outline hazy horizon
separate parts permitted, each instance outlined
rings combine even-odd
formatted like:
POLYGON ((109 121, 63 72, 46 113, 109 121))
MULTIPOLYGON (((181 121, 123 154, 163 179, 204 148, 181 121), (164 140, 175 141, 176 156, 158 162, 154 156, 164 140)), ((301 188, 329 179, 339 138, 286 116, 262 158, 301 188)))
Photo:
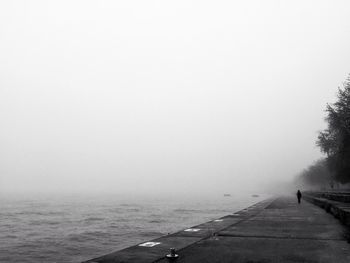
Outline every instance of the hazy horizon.
POLYGON ((215 1, 73 1, 2 1, 0 7, 0 192, 104 193, 231 193, 243 191, 258 191, 291 179, 303 169, 322 156, 315 144, 317 132, 325 128, 324 111, 326 104, 334 101, 337 89, 350 73, 350 36, 349 1, 215 1))

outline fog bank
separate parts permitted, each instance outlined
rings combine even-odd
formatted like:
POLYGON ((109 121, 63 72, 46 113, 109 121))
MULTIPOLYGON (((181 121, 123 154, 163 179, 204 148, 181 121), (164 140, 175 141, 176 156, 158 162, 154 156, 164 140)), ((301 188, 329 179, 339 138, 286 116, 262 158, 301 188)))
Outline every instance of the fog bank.
POLYGON ((277 185, 289 180, 302 169, 321 156, 315 145, 317 132, 325 127, 323 116, 326 103, 333 99, 337 88, 350 71, 350 22, 348 14, 350 1, 178 1, 78 1, 2 1, 0 7, 0 192, 59 192, 182 193, 191 192, 220 194, 244 191, 261 191, 273 183, 277 185))

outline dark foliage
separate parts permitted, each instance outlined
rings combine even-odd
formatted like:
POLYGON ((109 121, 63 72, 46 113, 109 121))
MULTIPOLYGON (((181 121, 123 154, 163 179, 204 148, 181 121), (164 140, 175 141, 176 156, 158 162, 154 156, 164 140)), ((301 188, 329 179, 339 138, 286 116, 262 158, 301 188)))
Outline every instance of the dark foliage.
POLYGON ((329 126, 325 130, 320 132, 318 137, 317 144, 321 149, 321 151, 327 154, 327 164, 329 168, 334 174, 335 180, 344 183, 350 182, 350 79, 349 77, 342 87, 338 89, 337 100, 333 105, 327 105, 326 109, 327 115, 326 120, 329 126))

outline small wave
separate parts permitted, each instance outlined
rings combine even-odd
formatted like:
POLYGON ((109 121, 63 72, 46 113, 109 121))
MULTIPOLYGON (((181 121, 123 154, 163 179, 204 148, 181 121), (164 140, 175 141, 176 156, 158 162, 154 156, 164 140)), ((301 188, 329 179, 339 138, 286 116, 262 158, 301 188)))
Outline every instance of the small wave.
POLYGON ((119 205, 123 207, 133 206, 134 205, 130 204, 123 203, 119 205))
POLYGON ((173 211, 175 212, 188 213, 196 212, 200 212, 200 210, 192 209, 174 209, 173 211))
POLYGON ((38 216, 44 216, 48 214, 46 213, 41 212, 29 211, 23 211, 19 212, 16 212, 15 215, 25 216, 29 216, 33 215, 38 216))
POLYGON ((46 220, 33 220, 29 222, 28 225, 36 226, 47 225, 57 225, 61 223, 60 221, 46 220))
POLYGON ((163 219, 159 219, 157 220, 153 220, 147 221, 150 223, 163 223, 167 221, 163 219))
POLYGON ((115 213, 119 213, 123 210, 120 208, 112 208, 107 210, 109 211, 107 212, 115 213))
POLYGON ((99 238, 103 238, 108 236, 111 234, 101 231, 88 231, 78 234, 70 234, 68 238, 70 241, 77 242, 84 242, 87 240, 99 238))
POLYGON ((19 236, 13 235, 12 235, 8 234, 10 235, 5 235, 4 238, 14 239, 18 237, 19 236))
POLYGON ((51 225, 57 225, 61 223, 62 222, 54 221, 47 221, 46 224, 51 225))
POLYGON ((101 221, 105 219, 101 217, 90 217, 83 220, 86 222, 95 221, 101 221))
POLYGON ((28 225, 37 226, 45 224, 45 222, 41 220, 35 220, 30 222, 29 221, 28 225))
POLYGON ((123 203, 118 206, 125 207, 140 207, 140 205, 138 204, 133 203, 127 204, 128 203, 123 203))
POLYGON ((68 214, 66 212, 62 212, 52 211, 45 214, 52 216, 50 215, 55 215, 62 216, 68 214))
POLYGON ((128 212, 138 212, 141 210, 138 208, 129 208, 125 210, 128 212))
POLYGON ((86 240, 86 236, 82 235, 74 234, 75 235, 70 235, 68 239, 69 239, 70 242, 84 242, 86 240))

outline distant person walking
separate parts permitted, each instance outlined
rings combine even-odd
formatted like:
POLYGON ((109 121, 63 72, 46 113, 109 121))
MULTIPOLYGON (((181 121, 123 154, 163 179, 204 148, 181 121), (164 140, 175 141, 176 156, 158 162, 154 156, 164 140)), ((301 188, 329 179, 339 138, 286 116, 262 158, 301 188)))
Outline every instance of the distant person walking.
POLYGON ((298 202, 300 205, 302 195, 300 191, 301 190, 298 190, 296 195, 297 195, 298 202))

